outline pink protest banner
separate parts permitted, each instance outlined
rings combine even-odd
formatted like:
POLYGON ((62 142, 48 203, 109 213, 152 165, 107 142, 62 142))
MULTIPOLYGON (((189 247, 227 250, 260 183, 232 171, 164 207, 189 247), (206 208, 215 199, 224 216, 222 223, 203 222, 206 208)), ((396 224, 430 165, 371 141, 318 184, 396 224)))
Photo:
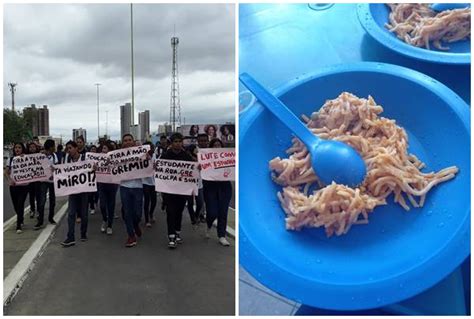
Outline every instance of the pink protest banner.
POLYGON ((147 154, 150 149, 150 145, 146 145, 142 146, 139 146, 121 149, 113 151, 107 153, 109 160, 111 179, 118 183, 121 181, 149 177, 153 176, 153 164, 151 159, 147 154))
POLYGON ((112 174, 112 170, 113 166, 109 162, 109 157, 108 153, 92 153, 88 152, 86 155, 86 160, 92 160, 96 165, 96 181, 99 183, 111 183, 116 184, 120 183, 120 179, 117 178, 117 176, 112 174))
POLYGON ((199 172, 196 162, 169 160, 157 159, 154 164, 155 174, 154 172, 155 182, 155 191, 171 194, 188 195, 196 195, 198 192, 198 186, 199 172))
POLYGON ((11 179, 18 185, 27 184, 32 182, 41 181, 48 181, 52 176, 52 168, 50 163, 45 154, 39 153, 35 154, 30 154, 21 156, 17 156, 12 159, 11 166, 11 179))
POLYGON ((207 148, 205 149, 199 149, 198 156, 198 161, 201 166, 201 176, 203 180, 216 181, 231 181, 235 180, 235 158, 236 154, 234 148, 207 148))
POLYGON ((64 164, 54 165, 54 188, 56 196, 65 196, 73 194, 92 192, 97 191, 96 177, 94 169, 94 161, 79 161, 77 162, 64 164))

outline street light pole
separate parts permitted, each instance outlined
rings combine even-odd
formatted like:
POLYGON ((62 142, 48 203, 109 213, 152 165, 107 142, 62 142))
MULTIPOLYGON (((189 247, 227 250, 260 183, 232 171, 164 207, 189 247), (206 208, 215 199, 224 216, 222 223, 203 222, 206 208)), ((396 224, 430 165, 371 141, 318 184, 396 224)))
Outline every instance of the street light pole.
POLYGON ((131 3, 130 6, 130 21, 131 27, 130 25, 131 31, 131 74, 132 94, 132 100, 131 107, 132 105, 131 112, 131 125, 135 125, 134 116, 134 54, 133 33, 133 3, 131 3))
POLYGON ((98 132, 98 143, 100 140, 100 136, 99 119, 99 86, 102 84, 98 83, 95 83, 95 84, 97 88, 97 116, 98 132))
POLYGON ((108 111, 106 111, 106 135, 108 138, 108 111))

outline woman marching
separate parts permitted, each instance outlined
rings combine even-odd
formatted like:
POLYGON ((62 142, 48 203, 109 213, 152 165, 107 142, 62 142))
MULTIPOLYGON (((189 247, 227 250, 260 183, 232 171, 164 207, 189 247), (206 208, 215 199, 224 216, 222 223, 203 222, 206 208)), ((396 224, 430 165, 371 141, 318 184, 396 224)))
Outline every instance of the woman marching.
MULTIPOLYGON (((224 246, 229 246, 230 244, 226 239, 226 233, 228 209, 232 194, 232 186, 230 181, 209 181, 203 180, 203 185, 204 199, 206 207, 206 221, 207 223, 206 238, 210 238, 210 231, 215 220, 217 217, 217 234, 219 239, 219 243, 224 246)), ((209 148, 223 148, 223 142, 216 138, 209 143, 209 148)))
MULTIPOLYGON (((116 196, 119 185, 111 183, 97 183, 99 196, 99 203, 103 221, 101 227, 101 232, 111 236, 113 233, 112 227, 115 216, 115 210, 116 196)), ((115 146, 109 142, 107 142, 101 146, 101 152, 106 153, 115 150, 115 146)))
MULTIPOLYGON (((142 178, 143 185, 144 203, 144 207, 145 223, 147 228, 151 227, 153 223, 155 223, 154 213, 157 203, 157 194, 155 190, 154 176, 142 178)), ((150 145, 150 149, 149 154, 151 157, 152 164, 156 159, 156 155, 153 143, 147 142, 143 145, 150 145)))
POLYGON ((16 230, 17 234, 22 234, 22 226, 24 222, 24 207, 26 198, 29 191, 29 185, 16 185, 10 175, 12 162, 14 157, 19 156, 24 156, 26 152, 26 149, 23 143, 18 142, 14 144, 13 155, 8 161, 8 163, 4 171, 4 174, 10 186, 10 194, 12 201, 17 217, 17 223, 16 230))
MULTIPOLYGON (((77 215, 81 220, 80 228, 81 236, 81 241, 87 241, 88 213, 88 193, 80 193, 76 194, 68 195, 68 229, 67 238, 60 244, 65 247, 69 247, 75 245, 75 220, 77 215)), ((81 154, 79 151, 77 142, 70 141, 66 143, 66 148, 68 151, 68 155, 65 160, 65 163, 71 163, 85 160, 85 151, 81 154)))

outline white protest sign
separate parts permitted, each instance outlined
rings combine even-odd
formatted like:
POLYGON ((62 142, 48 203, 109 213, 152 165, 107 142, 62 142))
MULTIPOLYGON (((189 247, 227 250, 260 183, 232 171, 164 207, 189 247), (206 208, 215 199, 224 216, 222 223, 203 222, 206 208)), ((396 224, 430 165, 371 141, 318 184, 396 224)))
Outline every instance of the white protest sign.
POLYGON ((154 164, 155 172, 154 176, 155 178, 155 191, 171 194, 187 195, 198 194, 198 185, 199 171, 197 168, 197 162, 181 161, 157 159, 154 164))
POLYGON ((206 148, 204 149, 199 149, 198 156, 198 161, 201 166, 201 176, 203 180, 216 181, 231 181, 235 180, 235 156, 236 156, 234 148, 206 148))
POLYGON ((11 166, 11 177, 14 182, 19 185, 26 184, 33 182, 40 181, 48 181, 52 176, 52 168, 50 163, 46 155, 41 153, 35 154, 30 154, 22 156, 17 156, 12 159, 11 166))
POLYGON ((112 183, 117 184, 121 182, 116 176, 112 175, 112 166, 109 162, 109 157, 108 153, 94 153, 86 152, 86 160, 90 160, 96 163, 96 181, 99 183, 112 183))
POLYGON ((123 180, 127 180, 136 179, 153 176, 153 164, 150 158, 148 159, 147 153, 150 149, 150 145, 145 145, 143 146, 139 146, 121 149, 113 151, 107 153, 109 159, 110 171, 112 180, 119 182, 123 180))
POLYGON ((54 188, 56 196, 67 196, 67 195, 97 191, 96 177, 95 172, 93 169, 94 163, 93 161, 78 161, 78 162, 56 165, 54 165, 54 188))

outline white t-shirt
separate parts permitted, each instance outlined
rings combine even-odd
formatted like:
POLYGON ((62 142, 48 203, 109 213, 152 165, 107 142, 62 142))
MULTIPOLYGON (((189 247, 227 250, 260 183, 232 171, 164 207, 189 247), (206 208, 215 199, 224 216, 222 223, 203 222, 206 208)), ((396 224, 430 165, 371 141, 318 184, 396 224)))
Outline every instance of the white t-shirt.
MULTIPOLYGON (((50 155, 45 154, 49 161, 51 165, 52 166, 56 164, 58 164, 58 160, 57 156, 54 152, 50 155)), ((55 182, 54 181, 53 175, 47 182, 51 183, 55 182)))
MULTIPOLYGON (((154 176, 149 176, 151 177, 142 178, 142 183, 146 185, 154 186, 155 184, 154 176)), ((155 152, 152 156, 152 162, 154 165, 154 163, 156 159, 156 154, 155 152)))

